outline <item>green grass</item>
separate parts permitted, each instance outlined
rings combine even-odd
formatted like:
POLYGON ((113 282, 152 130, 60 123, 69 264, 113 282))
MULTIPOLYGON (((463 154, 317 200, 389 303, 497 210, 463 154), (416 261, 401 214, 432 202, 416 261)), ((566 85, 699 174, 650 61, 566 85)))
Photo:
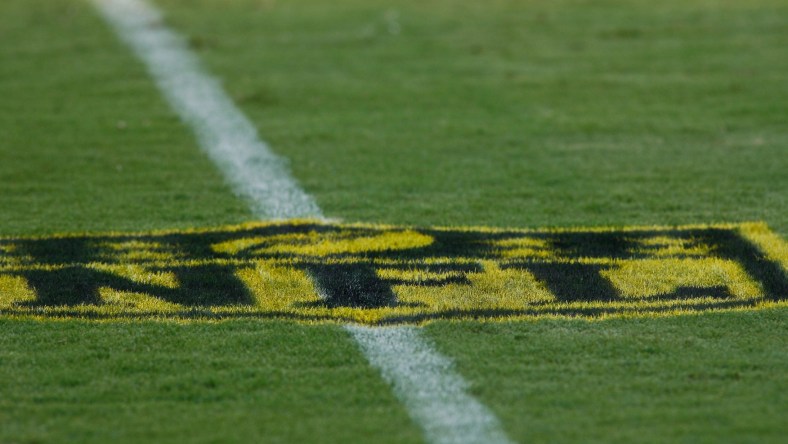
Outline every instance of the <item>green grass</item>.
POLYGON ((788 403, 785 393, 788 383, 785 371, 788 328, 785 321, 785 310, 766 310, 751 313, 693 315, 656 319, 613 319, 600 322, 574 321, 552 321, 474 324, 435 323, 426 328, 447 355, 455 357, 459 370, 475 383, 474 392, 498 414, 512 436, 527 442, 592 442, 605 443, 651 442, 656 443, 783 442, 786 430, 784 416, 788 403))
POLYGON ((418 441, 420 435, 377 372, 369 367, 342 330, 327 326, 304 327, 296 324, 277 322, 243 322, 190 325, 149 322, 124 323, 58 322, 33 322, 0 320, 0 441, 7 442, 242 442, 349 442, 374 436, 376 442, 418 441))
MULTIPOLYGON (((277 151, 290 159, 294 173, 329 216, 346 220, 425 225, 551 226, 698 223, 763 220, 787 236, 788 146, 788 70, 785 2, 775 0, 630 2, 530 1, 395 1, 383 6, 358 0, 281 2, 159 0, 171 25, 188 36, 193 47, 277 151)), ((0 442, 254 441, 419 441, 420 435, 376 373, 337 327, 276 323, 231 322, 218 324, 35 322, 1 320, 0 331, 0 442)), ((5 0, 0 7, 0 235, 72 231, 137 230, 217 225, 247 220, 251 217, 161 98, 143 68, 83 1, 5 0)), ((786 309, 755 313, 732 313, 656 319, 533 322, 504 324, 438 323, 426 328, 441 350, 452 357, 478 397, 496 412, 508 433, 518 441, 777 441, 786 434, 786 309)))
POLYGON ((787 235, 788 158, 785 126, 788 116, 788 58, 784 57, 788 39, 784 21, 788 8, 784 1, 527 1, 399 0, 385 4, 356 0, 329 3, 307 0, 294 4, 240 0, 221 7, 221 21, 211 11, 216 1, 161 0, 171 23, 190 37, 194 47, 277 151, 290 158, 297 176, 328 214, 348 220, 412 224, 521 226, 679 223, 764 220, 787 235), (387 17, 398 17, 400 34, 389 34, 387 17))
POLYGON ((0 4, 0 133, 0 234, 31 234, 73 231, 182 227, 248 220, 250 216, 247 206, 229 193, 219 173, 198 149, 188 128, 183 127, 153 86, 145 70, 95 15, 90 5, 81 1, 53 2, 47 0, 15 1, 0 4))

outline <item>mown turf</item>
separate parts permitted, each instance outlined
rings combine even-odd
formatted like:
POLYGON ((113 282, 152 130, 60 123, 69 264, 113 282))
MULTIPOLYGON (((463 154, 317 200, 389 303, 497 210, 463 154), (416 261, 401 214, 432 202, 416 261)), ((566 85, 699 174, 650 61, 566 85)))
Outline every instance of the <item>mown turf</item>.
POLYGON ((198 149, 188 128, 183 127, 152 85, 144 69, 96 16, 91 5, 81 1, 52 2, 45 0, 21 1, 0 2, 0 183, 0 234, 27 234, 70 231, 154 228, 211 224, 219 220, 238 222, 250 218, 248 207, 229 193, 219 173, 198 149))
POLYGON ((786 204, 788 193, 788 135, 784 129, 788 116, 788 32, 785 26, 788 4, 780 0, 649 1, 433 0, 397 0, 383 4, 361 0, 287 2, 239 0, 226 5, 216 0, 161 0, 171 23, 190 37, 192 45, 276 149, 292 160, 293 170, 327 213, 347 220, 413 224, 515 226, 706 223, 720 221, 764 220, 788 235, 786 204), (213 12, 221 4, 221 18, 213 12))
POLYGON ((655 319, 613 319, 599 322, 575 321, 552 321, 473 324, 435 323, 426 328, 441 350, 456 359, 458 369, 475 383, 473 392, 497 413, 511 434, 522 442, 592 442, 715 443, 724 442, 783 443, 787 429, 784 416, 788 408, 786 363, 788 359, 788 330, 785 310, 766 310, 759 312, 689 316, 655 319))
POLYGON ((119 323, 63 322, 32 322, 0 320, 0 442, 257 442, 344 442, 361 441, 390 442, 419 441, 419 433, 376 371, 369 367, 342 330, 326 326, 305 326, 279 322, 243 322, 183 325, 151 322, 119 323))
MULTIPOLYGON (((620 1, 394 1, 384 7, 370 2, 161 0, 171 24, 184 34, 277 151, 291 158, 294 173, 330 216, 355 221, 418 224, 518 226, 662 224, 762 219, 787 235, 788 160, 784 124, 788 117, 786 4, 778 0, 629 2, 620 1)), ((255 323, 194 325, 1 322, 0 327, 0 441, 137 442, 141 440, 286 441, 419 440, 414 425, 342 333, 332 327, 255 323)), ((0 7, 0 234, 19 234, 205 226, 246 220, 249 216, 155 90, 144 70, 83 1, 5 0, 0 7)), ((760 442, 785 436, 785 309, 764 313, 594 322, 556 321, 514 324, 441 323, 427 331, 471 383, 473 391, 498 414, 514 439, 559 442, 659 440, 760 442)))

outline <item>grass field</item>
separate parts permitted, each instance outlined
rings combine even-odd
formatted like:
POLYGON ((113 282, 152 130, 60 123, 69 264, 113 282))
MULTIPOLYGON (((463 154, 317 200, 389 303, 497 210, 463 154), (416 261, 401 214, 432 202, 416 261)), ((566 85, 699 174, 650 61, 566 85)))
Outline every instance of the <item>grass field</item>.
MULTIPOLYGON (((277 153, 289 159, 293 174, 329 217, 345 221, 430 226, 539 227, 653 225, 764 221, 784 239, 788 236, 788 57, 787 5, 781 1, 495 1, 475 3, 449 0, 373 2, 157 0, 171 27, 181 33, 277 153)), ((307 325, 289 321, 121 322, 11 320, 0 318, 0 442, 266 441, 271 442, 420 442, 424 437, 387 385, 339 325, 307 325)), ((236 196, 155 87, 146 70, 86 1, 4 0, 0 12, 0 236, 44 235, 65 232, 138 231, 216 226, 254 220, 246 202, 236 196)), ((423 328, 438 350, 453 359, 473 394, 496 414, 508 435, 517 442, 781 442, 788 430, 786 307, 759 310, 602 320, 556 319, 502 322, 434 321, 423 328)))

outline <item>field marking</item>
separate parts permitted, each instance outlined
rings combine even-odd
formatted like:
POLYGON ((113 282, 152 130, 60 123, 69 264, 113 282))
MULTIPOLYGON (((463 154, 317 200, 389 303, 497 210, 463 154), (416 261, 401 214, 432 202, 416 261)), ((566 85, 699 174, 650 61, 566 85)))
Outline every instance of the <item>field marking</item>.
MULTIPOLYGON (((183 120, 193 128, 202 147, 218 166, 237 193, 249 201, 255 215, 265 218, 322 217, 322 213, 313 198, 302 190, 288 172, 285 160, 275 154, 259 138, 255 128, 224 92, 218 81, 204 71, 181 37, 164 25, 160 11, 143 0, 92 0, 122 39, 146 65, 160 90, 183 120)), ((429 440, 436 443, 509 442, 496 419, 487 409, 465 392, 466 382, 449 368, 450 361, 428 345, 414 329, 406 327, 361 330, 357 327, 347 326, 370 362, 381 370, 410 410, 411 415, 425 431, 429 440), (411 359, 404 360, 401 352, 413 352, 411 359)))
POLYGON ((435 351, 431 344, 421 335, 421 330, 414 327, 369 327, 349 324, 346 329, 355 339, 372 365, 380 370, 384 378, 393 386, 395 393, 408 409, 410 415, 423 429, 429 441, 435 443, 507 443, 511 442, 502 430, 498 420, 492 412, 466 392, 468 385, 461 376, 454 371, 452 361, 435 351))
POLYGON ((761 223, 694 226, 507 230, 486 228, 415 228, 365 224, 342 224, 303 220, 286 220, 210 228, 134 233, 78 233, 36 237, 0 238, 0 315, 89 316, 108 318, 165 316, 175 319, 251 317, 292 319, 308 322, 339 322, 369 325, 405 325, 439 319, 462 319, 494 322, 551 317, 664 316, 711 310, 757 309, 788 302, 788 245, 761 223), (180 303, 160 305, 154 301, 180 303), (74 252, 64 256, 57 251, 74 252))
POLYGON ((164 26, 160 11, 145 2, 138 0, 93 0, 98 8, 124 41, 145 64, 160 90, 180 117, 191 126, 197 136, 200 146, 219 167, 236 194, 246 199, 251 205, 255 215, 273 219, 282 219, 304 217, 322 218, 322 214, 313 197, 304 192, 288 172, 287 161, 270 150, 266 143, 260 140, 254 126, 226 94, 218 81, 204 71, 182 37, 164 26))

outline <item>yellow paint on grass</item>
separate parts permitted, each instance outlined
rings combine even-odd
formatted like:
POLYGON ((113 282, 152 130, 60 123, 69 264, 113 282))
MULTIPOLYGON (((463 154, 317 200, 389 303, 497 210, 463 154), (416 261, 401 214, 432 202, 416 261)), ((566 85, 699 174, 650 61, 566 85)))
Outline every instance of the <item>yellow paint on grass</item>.
POLYGON ((271 312, 286 312, 294 305, 304 306, 319 303, 320 299, 317 295, 317 291, 306 273, 295 268, 277 265, 274 261, 260 261, 250 267, 239 269, 237 275, 251 291, 258 306, 264 307, 271 312))
POLYGON ((688 239, 672 238, 668 236, 655 236, 642 239, 636 239, 633 241, 641 247, 632 250, 635 253, 649 254, 656 257, 673 257, 678 255, 703 257, 709 255, 709 246, 698 242, 696 239, 688 239))
POLYGON ((428 245, 432 242, 432 238, 410 230, 405 231, 385 232, 371 236, 352 237, 345 233, 339 232, 320 233, 316 231, 240 239, 221 243, 213 246, 214 251, 222 253, 236 254, 245 250, 251 250, 258 254, 288 254, 306 256, 326 256, 340 254, 355 254, 382 251, 395 251, 423 247, 428 245))
POLYGON ((116 290, 108 287, 99 287, 100 296, 103 303, 100 311, 121 313, 128 314, 139 314, 146 315, 167 314, 176 313, 185 309, 182 305, 169 302, 144 293, 123 291, 116 290))
POLYGON ((674 293, 680 288, 697 288, 701 294, 704 289, 709 289, 709 295, 713 289, 725 288, 733 298, 746 299, 763 297, 763 291, 760 285, 752 280, 739 264, 734 261, 715 259, 668 259, 627 261, 618 266, 599 272, 612 283, 623 298, 646 298, 674 293))
POLYGON ((6 275, 0 274, 0 310, 7 309, 14 309, 17 304, 31 303, 36 300, 36 294, 34 290, 30 288, 26 280, 22 276, 6 275))
POLYGON ((736 310, 787 305, 788 293, 788 244, 761 223, 669 227, 583 228, 527 230, 479 228, 412 228, 299 220, 274 223, 254 223, 211 229, 194 229, 170 232, 90 234, 0 239, 0 316, 71 317, 102 319, 171 318, 181 320, 215 318, 282 318, 310 322, 336 321, 376 324, 452 319, 508 320, 541 317, 587 317, 668 315, 709 310, 736 310))
MULTIPOLYGON (((118 265, 103 263, 92 263, 87 265, 88 268, 106 272, 139 284, 148 284, 173 289, 177 288, 179 284, 175 273, 166 271, 155 271, 145 267, 144 265, 132 263, 124 263, 118 265)), ((126 257, 121 258, 125 261, 126 257)))
POLYGON ((738 228, 743 237, 747 239, 759 248, 768 259, 781 265, 784 273, 788 273, 788 244, 776 234, 770 231, 767 225, 763 223, 745 223, 738 228))

